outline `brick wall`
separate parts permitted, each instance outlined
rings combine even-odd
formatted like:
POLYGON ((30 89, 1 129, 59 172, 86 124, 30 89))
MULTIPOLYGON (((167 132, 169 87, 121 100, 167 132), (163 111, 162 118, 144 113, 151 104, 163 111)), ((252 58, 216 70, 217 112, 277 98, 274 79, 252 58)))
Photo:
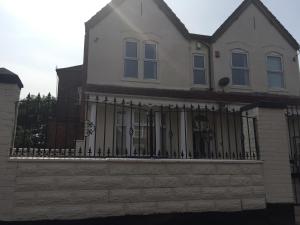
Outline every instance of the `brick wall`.
POLYGON ((4 84, 0 83, 0 220, 7 220, 11 219, 12 211, 14 203, 13 201, 15 181, 16 167, 16 163, 8 162, 8 158, 9 150, 11 143, 12 139, 12 135, 14 128, 15 108, 15 104, 19 98, 20 90, 18 86, 14 84, 4 84))
POLYGON ((285 115, 285 109, 274 109, 260 108, 258 112, 258 132, 260 149, 261 155, 261 159, 264 160, 264 171, 265 181, 267 196, 267 203, 293 203, 294 201, 291 176, 289 157, 288 127, 285 115))
POLYGON ((156 214, 161 213, 204 212, 215 211, 226 212, 257 209, 265 209, 265 195, 263 179, 263 162, 238 162, 222 161, 148 160, 100 160, 98 161, 64 161, 60 162, 48 161, 22 161, 16 162, 18 166, 16 181, 14 218, 18 220, 63 219, 89 218, 109 216, 156 214))

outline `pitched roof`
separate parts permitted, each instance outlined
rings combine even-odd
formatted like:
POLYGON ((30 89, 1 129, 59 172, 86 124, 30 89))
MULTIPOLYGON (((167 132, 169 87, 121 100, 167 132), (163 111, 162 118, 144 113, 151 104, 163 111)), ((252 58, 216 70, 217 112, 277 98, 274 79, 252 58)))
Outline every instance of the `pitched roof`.
MULTIPOLYGON (((235 22, 248 6, 252 3, 263 13, 270 22, 278 31, 291 45, 291 46, 297 50, 300 48, 299 44, 287 30, 261 1, 262 0, 244 0, 242 3, 228 18, 215 32, 212 36, 203 35, 190 33, 182 22, 165 2, 164 0, 153 0, 157 5, 165 14, 174 25, 185 38, 190 39, 196 40, 207 43, 211 43, 215 41, 235 22)), ((86 28, 87 30, 93 27, 101 21, 107 16, 115 9, 121 5, 125 0, 113 0, 103 8, 95 15, 91 19, 86 22, 86 28)))
POLYGON ((289 43, 291 46, 297 50, 300 48, 299 44, 293 37, 286 29, 271 12, 261 1, 262 0, 244 0, 240 6, 230 15, 227 19, 215 32, 212 36, 212 42, 216 41, 239 17, 251 4, 254 4, 260 11, 278 31, 289 43))
MULTIPOLYGON (((188 39, 190 38, 190 36, 189 32, 185 26, 172 10, 163 0, 154 0, 154 1, 162 12, 164 12, 171 22, 172 22, 182 35, 188 39)), ((89 29, 93 27, 100 22, 106 17, 115 9, 119 7, 125 0, 113 0, 103 8, 89 20, 85 23, 86 25, 86 29, 89 29)))
POLYGON ((201 42, 207 43, 207 44, 211 43, 211 36, 205 35, 203 35, 191 33, 190 34, 191 39, 200 41, 201 42))
POLYGON ((83 70, 83 65, 79 65, 70 67, 62 68, 57 68, 56 71, 72 71, 83 70))
POLYGON ((158 6, 165 14, 169 19, 182 34, 182 35, 188 39, 190 38, 190 34, 186 27, 185 26, 172 10, 165 2, 164 0, 154 0, 154 1, 158 6))
POLYGON ((120 6, 125 0, 113 0, 109 3, 98 12, 85 23, 86 29, 87 30, 91 29, 92 28, 100 22, 106 17, 116 8, 120 6))
POLYGON ((23 84, 20 79, 19 76, 5 68, 0 68, 0 83, 17 84, 21 90, 22 87, 23 89, 23 84))
POLYGON ((75 79, 80 78, 83 76, 83 65, 79 65, 75 66, 63 68, 60 68, 56 69, 57 75, 59 79, 63 78, 64 77, 68 77, 73 79, 75 76, 75 79))

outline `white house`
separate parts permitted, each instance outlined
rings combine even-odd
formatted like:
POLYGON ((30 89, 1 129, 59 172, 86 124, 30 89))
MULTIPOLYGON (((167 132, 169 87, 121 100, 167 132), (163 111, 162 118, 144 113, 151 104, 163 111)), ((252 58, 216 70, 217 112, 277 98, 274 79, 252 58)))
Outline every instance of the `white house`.
POLYGON ((66 144, 49 144, 43 148, 32 146, 24 148, 11 148, 10 158, 16 177, 11 184, 17 192, 11 200, 12 205, 9 220, 26 220, 104 218, 111 217, 124 220, 131 224, 143 224, 148 218, 167 220, 166 224, 183 224, 183 220, 193 221, 197 225, 203 218, 209 225, 221 218, 233 223, 239 218, 241 223, 246 220, 254 223, 295 224, 293 204, 298 203, 299 193, 300 158, 299 131, 300 77, 298 56, 299 44, 260 0, 245 0, 212 36, 189 33, 185 26, 163 0, 113 0, 86 23, 84 65, 57 70, 60 79, 58 98, 60 118, 66 118, 70 110, 65 101, 76 96, 76 107, 80 107, 77 117, 78 127, 73 121, 71 126, 62 124, 57 117, 48 130, 54 137, 66 140, 66 144), (128 218, 129 214, 138 218, 128 218))

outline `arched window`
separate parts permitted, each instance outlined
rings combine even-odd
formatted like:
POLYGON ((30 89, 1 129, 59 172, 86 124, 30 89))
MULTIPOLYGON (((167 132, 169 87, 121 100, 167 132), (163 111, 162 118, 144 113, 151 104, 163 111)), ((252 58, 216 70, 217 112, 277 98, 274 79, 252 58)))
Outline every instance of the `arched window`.
POLYGON ((250 83, 249 78, 248 56, 248 54, 246 51, 238 49, 236 49, 232 51, 232 83, 233 85, 244 86, 249 86, 250 83))
POLYGON ((276 88, 280 89, 284 88, 284 80, 283 63, 282 56, 279 54, 275 53, 271 53, 267 55, 267 70, 268 80, 268 84, 270 88, 276 88))

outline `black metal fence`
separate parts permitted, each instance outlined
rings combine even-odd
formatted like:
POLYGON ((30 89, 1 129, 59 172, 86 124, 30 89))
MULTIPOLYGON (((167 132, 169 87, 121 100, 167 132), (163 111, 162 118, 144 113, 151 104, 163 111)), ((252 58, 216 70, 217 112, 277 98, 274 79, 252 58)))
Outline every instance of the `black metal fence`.
POLYGON ((240 160, 259 160, 259 152, 256 134, 256 118, 250 116, 248 112, 243 112, 235 107, 224 104, 212 104, 208 105, 198 104, 186 104, 160 105, 156 103, 146 103, 114 98, 87 97, 85 101, 80 104, 75 101, 62 101, 52 102, 43 106, 41 104, 29 105, 22 102, 18 103, 19 110, 16 128, 15 142, 10 151, 10 157, 23 158, 107 158, 152 158, 175 159, 217 159, 240 160))
POLYGON ((293 182, 294 190, 295 202, 300 205, 300 106, 298 105, 291 105, 287 107, 287 112, 286 112, 288 128, 289 136, 290 153, 289 156, 290 157, 291 173, 293 182))
POLYGON ((294 106, 289 106, 287 109, 287 119, 289 135, 290 147, 290 155, 289 153, 291 165, 291 170, 294 175, 299 174, 300 176, 300 110, 297 105, 294 106))

